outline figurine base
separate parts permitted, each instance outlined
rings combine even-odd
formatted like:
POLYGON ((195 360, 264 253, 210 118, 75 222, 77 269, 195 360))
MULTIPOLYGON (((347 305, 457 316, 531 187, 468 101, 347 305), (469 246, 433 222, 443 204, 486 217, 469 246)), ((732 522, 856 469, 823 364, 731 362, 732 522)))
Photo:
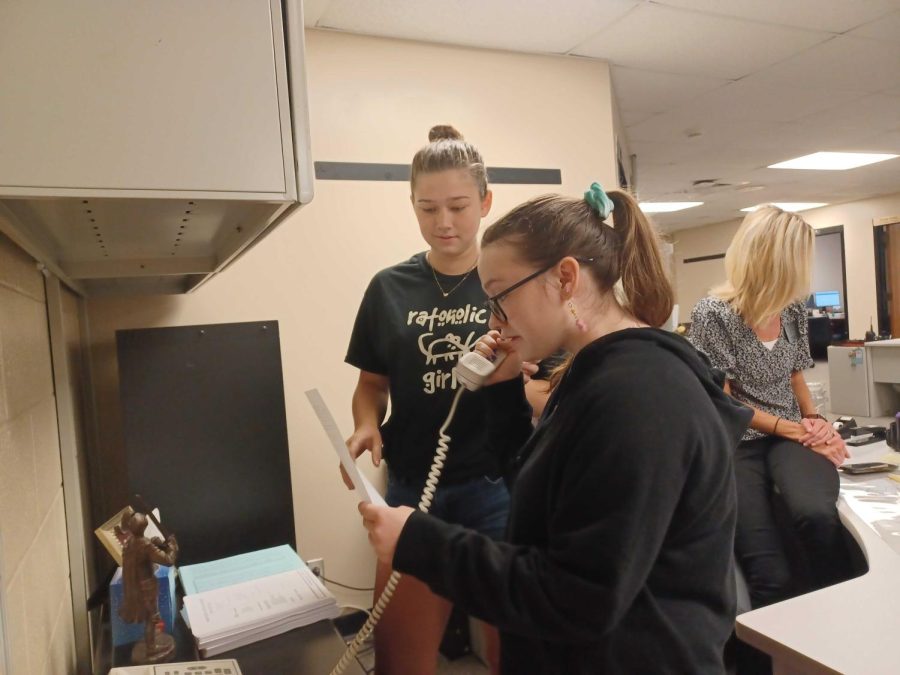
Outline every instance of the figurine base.
POLYGON ((175 640, 171 635, 164 633, 158 633, 155 639, 156 647, 154 651, 148 654, 147 645, 143 640, 136 643, 132 651, 131 658, 133 664, 137 665, 163 663, 171 660, 175 652, 175 640))

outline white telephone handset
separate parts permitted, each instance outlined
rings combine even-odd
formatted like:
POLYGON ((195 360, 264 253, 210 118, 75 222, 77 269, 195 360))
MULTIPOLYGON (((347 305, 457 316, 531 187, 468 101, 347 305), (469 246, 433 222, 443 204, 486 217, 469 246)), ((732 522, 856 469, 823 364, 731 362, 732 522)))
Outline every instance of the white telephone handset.
MULTIPOLYGON (((461 356, 453 370, 457 381, 462 385, 456 392, 447 417, 439 431, 438 445, 418 507, 422 512, 427 512, 430 508, 444 464, 449 446, 450 436, 445 433, 454 416, 458 402, 464 390, 474 391, 482 387, 484 382, 505 359, 508 352, 497 351, 493 362, 476 351, 469 351, 461 356)), ((370 635, 390 600, 401 577, 399 572, 393 571, 387 582, 381 595, 372 610, 370 616, 331 673, 331 675, 338 675, 343 672, 359 650, 366 638, 370 635)))
POLYGON ((456 376, 457 381, 470 391, 474 391, 480 388, 486 379, 491 375, 507 356, 507 352, 498 351, 493 362, 476 351, 470 351, 462 356, 453 370, 456 376))

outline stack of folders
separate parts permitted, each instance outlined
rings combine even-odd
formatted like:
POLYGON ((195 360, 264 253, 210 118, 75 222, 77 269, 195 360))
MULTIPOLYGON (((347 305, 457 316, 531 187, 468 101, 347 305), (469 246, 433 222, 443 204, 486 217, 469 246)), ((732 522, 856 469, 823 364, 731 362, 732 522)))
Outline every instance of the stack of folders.
POLYGON ((179 567, 179 572, 185 592, 184 603, 184 616, 203 656, 213 656, 320 620, 335 618, 340 612, 334 597, 289 546, 285 545, 210 562, 179 567))

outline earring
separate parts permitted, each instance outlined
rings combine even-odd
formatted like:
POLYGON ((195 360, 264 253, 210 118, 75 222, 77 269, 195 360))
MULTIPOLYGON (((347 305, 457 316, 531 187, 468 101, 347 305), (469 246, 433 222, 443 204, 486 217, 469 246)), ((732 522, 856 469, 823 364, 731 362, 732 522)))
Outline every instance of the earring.
POLYGON ((574 304, 570 299, 568 302, 568 307, 572 315, 575 320, 576 326, 580 332, 587 332, 587 327, 585 323, 579 318, 574 304))

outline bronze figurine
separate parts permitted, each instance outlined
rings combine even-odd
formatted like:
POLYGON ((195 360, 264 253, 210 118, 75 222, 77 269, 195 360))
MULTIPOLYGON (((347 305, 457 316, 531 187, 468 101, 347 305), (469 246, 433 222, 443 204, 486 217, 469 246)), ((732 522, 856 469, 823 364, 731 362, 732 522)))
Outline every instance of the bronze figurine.
POLYGON ((178 545, 174 535, 169 535, 164 542, 159 536, 149 540, 144 534, 148 522, 147 516, 129 508, 123 515, 120 531, 124 536, 122 574, 124 599, 118 613, 123 621, 130 623, 145 622, 144 640, 136 643, 132 651, 133 664, 160 663, 171 659, 175 651, 175 642, 172 636, 158 630, 161 619, 158 600, 158 581, 156 577, 156 565, 174 565, 178 554, 178 545))

